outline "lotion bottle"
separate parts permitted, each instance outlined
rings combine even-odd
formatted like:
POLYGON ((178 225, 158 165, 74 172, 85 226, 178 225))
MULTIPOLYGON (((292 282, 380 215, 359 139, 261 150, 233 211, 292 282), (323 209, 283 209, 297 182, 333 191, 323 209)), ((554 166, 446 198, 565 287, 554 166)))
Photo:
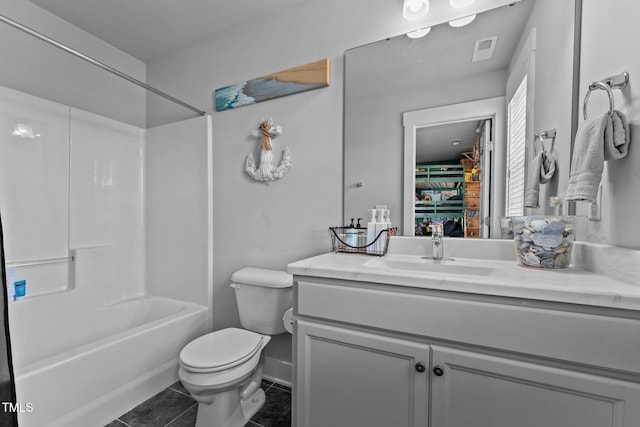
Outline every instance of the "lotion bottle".
MULTIPOLYGON (((376 234, 376 209, 369 209, 368 211, 370 215, 369 221, 367 225, 367 239, 366 244, 369 245, 375 240, 376 234)), ((367 252, 375 251, 374 245, 372 245, 367 247, 367 252)))
POLYGON ((386 234, 382 231, 387 229, 388 225, 385 221, 385 214, 386 208, 379 208, 381 209, 376 209, 377 213, 377 221, 375 226, 376 232, 375 230, 375 235, 378 239, 375 245, 375 252, 383 252, 385 245, 386 234), (382 233, 382 235, 379 234, 382 233))

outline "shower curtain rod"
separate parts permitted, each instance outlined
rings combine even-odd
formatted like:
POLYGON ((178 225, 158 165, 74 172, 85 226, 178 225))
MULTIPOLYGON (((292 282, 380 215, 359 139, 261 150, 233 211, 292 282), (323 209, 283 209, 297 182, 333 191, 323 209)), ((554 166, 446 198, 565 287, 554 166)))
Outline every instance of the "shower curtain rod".
POLYGON ((0 21, 35 37, 75 56, 101 68, 126 80, 177 104, 194 112, 200 115, 206 115, 206 112, 198 109, 175 98, 170 95, 144 83, 106 64, 88 56, 69 47, 5 16, 0 13, 0 21))

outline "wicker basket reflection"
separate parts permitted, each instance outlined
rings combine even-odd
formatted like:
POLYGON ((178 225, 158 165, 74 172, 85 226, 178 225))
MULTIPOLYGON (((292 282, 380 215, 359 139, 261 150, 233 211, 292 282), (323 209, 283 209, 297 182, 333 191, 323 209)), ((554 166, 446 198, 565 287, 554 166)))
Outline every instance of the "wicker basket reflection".
POLYGON ((374 240, 367 244, 367 228, 334 227, 330 227, 329 232, 332 242, 333 252, 354 253, 378 256, 382 256, 386 254, 388 247, 390 237, 396 235, 398 228, 394 227, 383 230, 379 232, 374 240), (347 231, 351 231, 348 235, 347 231))

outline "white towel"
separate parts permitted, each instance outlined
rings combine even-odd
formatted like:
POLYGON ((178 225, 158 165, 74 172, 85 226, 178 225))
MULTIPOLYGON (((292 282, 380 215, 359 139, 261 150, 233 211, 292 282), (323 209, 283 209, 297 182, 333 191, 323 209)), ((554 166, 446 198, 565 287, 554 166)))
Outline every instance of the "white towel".
POLYGON ((619 111, 615 110, 613 115, 609 119, 605 128, 604 143, 604 161, 621 159, 627 155, 630 138, 629 126, 628 121, 625 115, 619 111))
POLYGON ((607 112, 598 117, 584 121, 578 128, 574 145, 566 200, 572 201, 595 201, 603 170, 605 160, 613 160, 623 158, 627 154, 629 142, 629 127, 626 117, 617 110, 611 115, 607 112))
POLYGON ((550 181, 554 174, 556 169, 555 160, 551 153, 547 153, 542 149, 534 158, 533 162, 530 167, 527 179, 525 193, 525 207, 532 208, 539 208, 539 196, 540 184, 544 184, 550 181))

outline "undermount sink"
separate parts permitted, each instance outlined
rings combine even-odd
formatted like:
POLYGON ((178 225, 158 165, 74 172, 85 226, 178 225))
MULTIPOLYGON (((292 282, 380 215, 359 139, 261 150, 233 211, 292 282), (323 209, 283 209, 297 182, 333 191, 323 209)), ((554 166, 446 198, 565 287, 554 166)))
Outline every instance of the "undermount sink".
POLYGON ((364 263, 363 266, 378 269, 387 269, 396 271, 401 270, 407 271, 413 273, 422 273, 426 274, 433 273, 442 273, 471 275, 488 276, 494 269, 491 267, 484 266, 465 260, 458 260, 449 258, 441 259, 435 259, 423 257, 409 256, 398 256, 396 257, 385 257, 373 259, 364 263))

